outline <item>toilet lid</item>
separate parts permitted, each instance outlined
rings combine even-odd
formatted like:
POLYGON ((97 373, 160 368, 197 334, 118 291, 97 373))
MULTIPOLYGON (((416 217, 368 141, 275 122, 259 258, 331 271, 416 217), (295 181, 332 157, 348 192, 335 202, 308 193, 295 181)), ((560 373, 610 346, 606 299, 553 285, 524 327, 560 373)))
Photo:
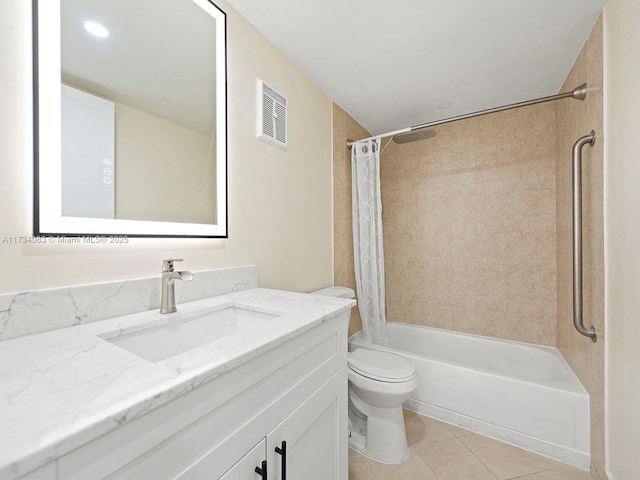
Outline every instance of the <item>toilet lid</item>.
POLYGON ((392 382, 400 382, 409 379, 415 375, 416 369, 414 365, 397 355, 385 352, 378 351, 359 348, 350 353, 348 357, 348 361, 349 367, 358 373, 368 378, 376 380, 392 382))

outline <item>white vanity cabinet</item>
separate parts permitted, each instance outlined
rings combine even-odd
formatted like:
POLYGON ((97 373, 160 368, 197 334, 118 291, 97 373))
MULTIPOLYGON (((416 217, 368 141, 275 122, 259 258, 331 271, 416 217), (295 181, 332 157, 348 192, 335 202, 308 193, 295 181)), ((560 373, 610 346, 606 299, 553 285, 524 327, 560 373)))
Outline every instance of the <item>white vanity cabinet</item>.
MULTIPOLYGON (((343 368, 268 434, 261 442, 247 453, 222 476, 220 480, 261 480, 262 478, 280 480, 293 479, 316 480, 347 480, 347 468, 346 443, 347 439, 346 422, 342 417, 344 407, 341 403, 343 395, 342 389, 346 386, 346 371, 343 368), (262 470, 265 461, 267 476, 256 472, 256 467, 262 470)), ((198 480, 206 478, 218 478, 207 476, 213 471, 219 471, 226 461, 212 452, 197 461, 175 478, 182 480, 198 480)))
POLYGON ((219 479, 222 480, 243 480, 249 478, 256 478, 250 474, 255 472, 256 465, 262 467, 262 463, 266 455, 266 440, 263 440, 256 446, 219 479))
POLYGON ((344 455, 347 432, 341 428, 342 410, 341 400, 346 392, 340 392, 347 387, 346 370, 343 369, 297 409, 267 436, 268 468, 270 479, 298 479, 311 480, 346 479, 344 471, 347 467, 344 455), (285 459, 280 452, 287 453, 285 459), (282 473, 286 468, 286 478, 282 473))
MULTIPOLYGON (((286 480, 348 480, 347 424, 347 331, 349 312, 342 312, 266 351, 257 352, 253 358, 182 395, 147 412, 131 412, 131 419, 100 437, 60 457, 45 468, 57 473, 49 478, 63 480, 117 479, 154 480, 166 479, 195 480, 213 479, 236 480, 261 480, 261 476, 254 469, 266 461, 268 480, 285 480, 282 470, 283 456, 275 451, 286 441, 286 480)), ((39 478, 28 474, 20 478, 39 478)))

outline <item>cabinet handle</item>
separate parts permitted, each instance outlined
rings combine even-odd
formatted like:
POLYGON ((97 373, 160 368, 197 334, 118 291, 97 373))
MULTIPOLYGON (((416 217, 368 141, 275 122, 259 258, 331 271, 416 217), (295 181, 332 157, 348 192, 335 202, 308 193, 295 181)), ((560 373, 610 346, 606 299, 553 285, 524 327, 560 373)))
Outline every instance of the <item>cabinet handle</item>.
POLYGON ((282 469, 281 480, 286 480, 286 458, 287 453, 286 448, 286 441, 282 441, 281 444, 281 448, 277 447, 275 448, 275 452, 281 455, 282 469))
POLYGON ((261 467, 256 467, 254 472, 261 476, 261 480, 268 480, 267 477, 267 461, 265 460, 266 461, 262 461, 261 467))

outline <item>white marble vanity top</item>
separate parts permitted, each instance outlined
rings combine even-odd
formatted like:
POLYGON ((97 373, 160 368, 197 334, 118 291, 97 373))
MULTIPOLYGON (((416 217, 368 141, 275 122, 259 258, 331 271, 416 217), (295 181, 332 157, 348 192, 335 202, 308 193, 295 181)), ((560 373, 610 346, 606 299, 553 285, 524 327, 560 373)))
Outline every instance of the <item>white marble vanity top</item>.
POLYGON ((356 301, 257 288, 178 305, 178 313, 164 316, 153 310, 0 342, 0 478, 11 478, 28 472, 134 419, 315 326, 330 317, 351 309, 356 301), (255 328, 240 335, 231 336, 155 363, 134 355, 102 338, 114 336, 114 331, 130 332, 140 324, 178 319, 224 304, 278 314, 268 326, 255 328))

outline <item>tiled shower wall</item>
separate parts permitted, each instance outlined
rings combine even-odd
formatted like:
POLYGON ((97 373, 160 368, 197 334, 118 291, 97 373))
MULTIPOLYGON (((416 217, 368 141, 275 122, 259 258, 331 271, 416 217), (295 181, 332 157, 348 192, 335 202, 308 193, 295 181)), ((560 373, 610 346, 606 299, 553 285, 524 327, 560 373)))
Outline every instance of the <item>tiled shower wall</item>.
POLYGON ((563 91, 572 89, 584 82, 588 83, 588 94, 585 102, 560 102, 556 103, 557 213, 558 286, 557 346, 590 394, 592 462, 601 478, 605 479, 604 458, 604 270, 603 185, 603 66, 602 18, 599 18, 563 86, 563 91), (593 128, 598 139, 593 147, 586 146, 583 151, 583 318, 585 326, 595 325, 599 338, 595 344, 575 331, 572 322, 572 216, 571 212, 572 192, 571 179, 572 171, 571 152, 574 141, 589 133, 593 128))
MULTIPOLYGON (((346 146, 347 139, 362 139, 370 136, 369 132, 365 129, 341 108, 334 104, 333 109, 333 169, 334 249, 334 284, 349 287, 356 291, 354 265, 352 219, 351 186, 351 170, 350 151, 346 146)), ((349 328, 349 336, 361 329, 361 320, 357 308, 352 310, 349 328)))
POLYGON ((381 156, 381 173, 387 304, 387 319, 391 320, 547 345, 556 345, 556 297, 555 110, 553 105, 545 104, 457 122, 435 128, 436 138, 405 144, 391 143, 381 156))

